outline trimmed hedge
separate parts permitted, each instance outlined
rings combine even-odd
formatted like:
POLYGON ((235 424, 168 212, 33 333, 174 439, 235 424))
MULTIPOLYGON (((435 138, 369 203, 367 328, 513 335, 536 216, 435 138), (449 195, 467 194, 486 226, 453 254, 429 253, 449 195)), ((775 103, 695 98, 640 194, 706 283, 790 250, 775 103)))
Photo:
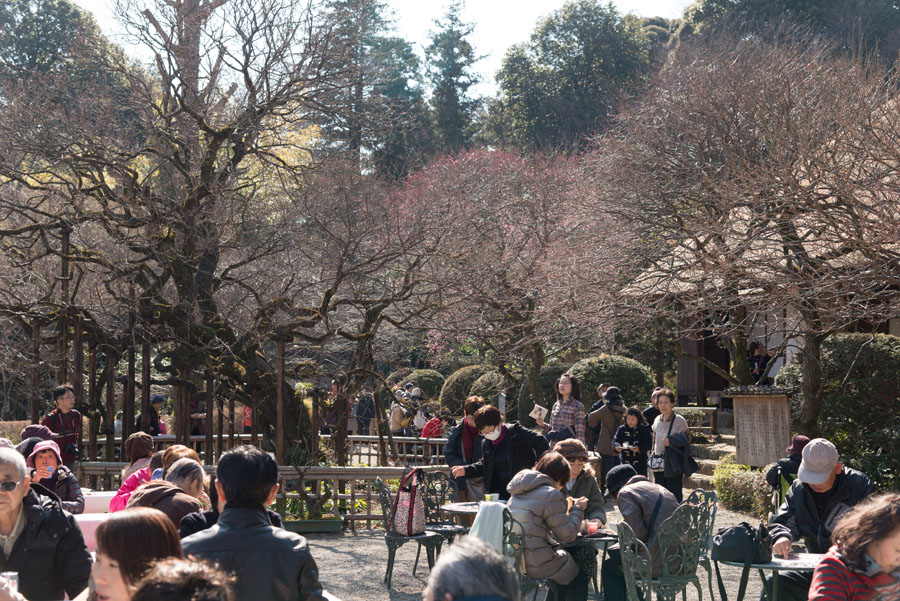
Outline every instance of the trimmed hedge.
POLYGON ((404 382, 410 382, 420 389, 423 395, 426 399, 437 399, 443 387, 445 381, 443 375, 439 372, 435 370, 425 369, 419 369, 413 371, 401 380, 404 382))
MULTIPOLYGON (((882 334, 835 334, 826 339, 822 345, 823 395, 819 426, 822 435, 832 441, 838 449, 845 464, 862 471, 875 481, 880 489, 896 489, 900 484, 900 405, 897 400, 900 387, 900 338, 882 334)), ((777 375, 776 384, 798 387, 802 386, 802 370, 799 363, 799 357, 795 356, 777 375)), ((802 396, 795 393, 792 405, 795 410, 799 408, 802 396)))
POLYGON ((475 380, 470 389, 468 395, 471 396, 478 396, 482 397, 491 404, 497 406, 497 396, 506 390, 505 381, 502 375, 497 370, 492 370, 482 375, 475 380))
POLYGON ((441 407, 446 409, 453 415, 458 416, 462 414, 462 404, 468 396, 472 386, 476 380, 486 373, 493 371, 493 368, 487 365, 473 365, 461 368, 446 378, 440 393, 440 403, 441 407))
POLYGON ((596 389, 602 382, 618 387, 624 399, 626 406, 649 404, 649 399, 655 386, 655 381, 649 368, 634 360, 623 356, 603 354, 602 355, 581 360, 572 366, 569 372, 577 378, 581 389, 582 402, 589 408, 597 399, 596 389))
MULTIPOLYGON (((563 365, 549 365, 541 368, 539 377, 542 397, 538 403, 550 410, 556 398, 555 383, 561 375, 567 372, 571 366, 563 365)), ((536 403, 532 398, 528 378, 524 374, 519 390, 518 416, 520 422, 529 427, 536 427, 536 422, 528 416, 536 403)))
POLYGON ((769 512, 769 500, 771 493, 771 489, 765 479, 764 473, 736 463, 735 456, 731 454, 722 459, 713 474, 713 484, 720 500, 726 509, 748 513, 763 520, 769 512))
POLYGON ((405 380, 414 370, 411 368, 405 367, 401 367, 396 370, 390 374, 385 378, 386 382, 391 386, 399 384, 405 380))

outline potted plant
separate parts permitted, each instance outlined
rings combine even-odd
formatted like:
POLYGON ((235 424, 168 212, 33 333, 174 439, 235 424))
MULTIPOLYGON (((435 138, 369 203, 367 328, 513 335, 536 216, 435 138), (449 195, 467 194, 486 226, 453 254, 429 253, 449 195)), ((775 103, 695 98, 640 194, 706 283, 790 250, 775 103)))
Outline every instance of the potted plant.
POLYGON ((300 533, 311 533, 338 532, 342 529, 343 519, 340 515, 325 513, 325 509, 332 509, 335 505, 332 500, 333 491, 324 480, 322 486, 323 490, 322 494, 315 496, 307 490, 306 483, 301 471, 301 477, 295 491, 301 498, 288 501, 285 513, 284 528, 290 531, 300 533))

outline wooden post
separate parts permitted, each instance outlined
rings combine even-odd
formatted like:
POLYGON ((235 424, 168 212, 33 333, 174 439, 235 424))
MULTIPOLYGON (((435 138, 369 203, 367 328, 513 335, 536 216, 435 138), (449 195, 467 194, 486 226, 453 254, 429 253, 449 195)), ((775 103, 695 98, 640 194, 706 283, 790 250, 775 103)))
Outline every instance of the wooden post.
POLYGON ((215 465, 217 457, 214 452, 214 428, 216 408, 214 393, 214 380, 213 373, 211 368, 207 368, 206 373, 206 426, 204 452, 205 453, 204 462, 207 465, 215 465))
POLYGON ((258 416, 258 412, 257 408, 259 403, 258 397, 254 394, 251 407, 251 444, 257 447, 259 446, 258 435, 258 425, 257 420, 258 416))
POLYGON ((30 407, 31 411, 31 422, 37 424, 40 420, 40 410, 39 402, 41 393, 40 386, 40 352, 41 326, 35 319, 32 324, 32 367, 31 372, 32 380, 31 384, 32 392, 30 407))
POLYGON ((59 314, 58 354, 59 360, 57 379, 57 383, 66 383, 68 379, 68 324, 67 315, 69 304, 69 268, 70 236, 71 228, 64 223, 61 232, 61 273, 60 277, 61 285, 61 298, 59 314))
POLYGON ((127 352, 127 367, 125 391, 123 405, 123 416, 122 437, 123 443, 134 430, 136 413, 135 400, 136 356, 135 346, 137 342, 138 337, 136 329, 136 316, 134 308, 135 298, 134 285, 132 281, 131 286, 131 294, 132 308, 129 314, 129 321, 130 341, 127 352))
POLYGON ((83 360, 84 346, 82 320, 81 316, 78 316, 75 321, 74 330, 74 339, 73 343, 74 349, 73 386, 76 399, 76 404, 83 404, 84 400, 84 385, 83 381, 84 373, 84 364, 83 360))
MULTIPOLYGON (((181 385, 175 385, 173 388, 174 397, 172 405, 173 405, 174 416, 173 425, 175 440, 175 444, 183 444, 183 433, 184 431, 182 421, 183 417, 182 390, 181 385)), ((176 378, 180 377, 180 373, 177 369, 175 372, 176 378)))
POLYGON ((285 361, 284 357, 285 349, 285 342, 283 338, 279 338, 277 342, 277 380, 276 419, 276 460, 279 466, 284 464, 285 439, 284 390, 284 369, 285 361))
POLYGON ((218 401, 216 401, 218 418, 217 421, 217 456, 221 456, 221 454, 225 451, 224 444, 224 438, 223 429, 224 425, 222 413, 218 405, 218 401))
POLYGON ((96 343, 94 339, 89 344, 88 391, 89 404, 92 410, 91 414, 89 432, 89 460, 93 461, 97 461, 97 413, 94 409, 97 360, 96 343))
POLYGON ((312 407, 311 426, 312 432, 310 437, 311 443, 309 458, 313 465, 318 465, 319 428, 319 389, 314 387, 312 397, 312 407))
POLYGON ((236 446, 235 441, 235 401, 234 396, 232 393, 229 397, 229 448, 232 449, 236 446))
POLYGON ((106 461, 114 461, 114 452, 115 448, 114 433, 115 405, 115 363, 113 355, 113 349, 107 347, 107 363, 106 428, 106 461))
POLYGON ((142 324, 143 328, 142 345, 142 373, 141 396, 141 414, 142 418, 141 429, 146 432, 149 432, 149 426, 148 417, 150 413, 151 371, 151 337, 152 309, 147 301, 142 307, 142 324))

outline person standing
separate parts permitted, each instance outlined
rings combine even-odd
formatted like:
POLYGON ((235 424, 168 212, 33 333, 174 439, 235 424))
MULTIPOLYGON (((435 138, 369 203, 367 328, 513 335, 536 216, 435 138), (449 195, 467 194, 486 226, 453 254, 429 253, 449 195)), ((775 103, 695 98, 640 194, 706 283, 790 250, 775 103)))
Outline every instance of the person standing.
POLYGON ((679 503, 683 500, 683 473, 679 470, 678 475, 666 476, 666 450, 673 445, 673 437, 677 435, 687 435, 689 429, 686 420, 674 411, 675 403, 675 395, 670 389, 662 389, 657 396, 657 407, 661 413, 655 420, 652 427, 653 433, 653 454, 658 458, 662 458, 662 466, 657 458, 655 463, 651 456, 651 464, 655 482, 663 486, 672 493, 679 503))
POLYGON ((69 469, 73 469, 79 454, 79 446, 82 436, 82 418, 81 413, 74 409, 75 401, 74 388, 68 384, 63 384, 54 388, 52 392, 53 399, 57 407, 42 419, 41 425, 45 426, 55 433, 53 437, 60 449, 63 462, 69 469))
POLYGON ((591 428, 600 429, 595 449, 602 457, 600 484, 605 489, 606 474, 614 467, 620 463, 619 454, 614 447, 614 436, 619 427, 624 421, 624 416, 626 411, 620 391, 616 386, 610 386, 606 392, 606 404, 588 415, 587 423, 591 428))
MULTIPOLYGON (((451 469, 457 466, 465 466, 481 460, 483 438, 475 425, 474 417, 477 411, 486 404, 482 397, 473 396, 467 398, 463 406, 463 418, 451 431, 444 449, 445 459, 451 469)), ((456 477, 458 489, 458 501, 477 501, 484 500, 484 484, 482 476, 469 478, 464 475, 456 477)))
POLYGON ((360 390, 357 408, 356 416, 359 434, 368 436, 370 431, 370 423, 375 415, 375 406, 374 399, 371 393, 365 387, 360 390))
POLYGON ((551 443, 570 438, 575 438, 583 442, 585 441, 585 417, 584 406, 580 399, 580 385, 574 376, 564 373, 557 381, 555 385, 557 393, 556 401, 552 407, 550 423, 546 424, 541 417, 536 420, 538 425, 546 432, 551 443))
POLYGON ((642 413, 647 424, 651 426, 655 421, 656 417, 660 416, 660 412, 657 406, 657 400, 658 394, 664 389, 661 387, 656 387, 650 397, 650 404, 642 413))

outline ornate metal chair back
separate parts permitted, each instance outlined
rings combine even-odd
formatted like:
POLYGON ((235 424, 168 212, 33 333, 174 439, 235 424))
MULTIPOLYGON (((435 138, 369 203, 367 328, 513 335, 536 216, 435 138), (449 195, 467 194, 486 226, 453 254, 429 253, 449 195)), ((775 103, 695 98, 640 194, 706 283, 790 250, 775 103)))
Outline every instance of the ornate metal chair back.
POLYGON ((425 485, 425 493, 424 502, 427 524, 438 524, 451 523, 441 514, 441 507, 456 498, 457 484, 455 480, 446 473, 438 471, 426 472, 425 485))
POLYGON ((675 512, 659 526, 659 541, 660 555, 663 559, 663 578, 694 577, 699 561, 702 541, 705 536, 709 518, 709 508, 705 504, 695 505, 684 503, 677 507, 675 512))
POLYGON ((638 539, 629 525, 625 521, 618 523, 618 539, 626 585, 626 595, 627 601, 643 601, 650 598, 650 583, 652 576, 652 566, 651 557, 648 549, 644 543, 638 539))
POLYGON ((700 554, 700 560, 708 560, 712 538, 715 530, 715 521, 717 513, 718 497, 716 491, 708 491, 701 489, 696 489, 690 493, 684 504, 693 505, 702 505, 706 507, 706 512, 701 512, 699 519, 699 524, 703 534, 701 539, 700 554))

